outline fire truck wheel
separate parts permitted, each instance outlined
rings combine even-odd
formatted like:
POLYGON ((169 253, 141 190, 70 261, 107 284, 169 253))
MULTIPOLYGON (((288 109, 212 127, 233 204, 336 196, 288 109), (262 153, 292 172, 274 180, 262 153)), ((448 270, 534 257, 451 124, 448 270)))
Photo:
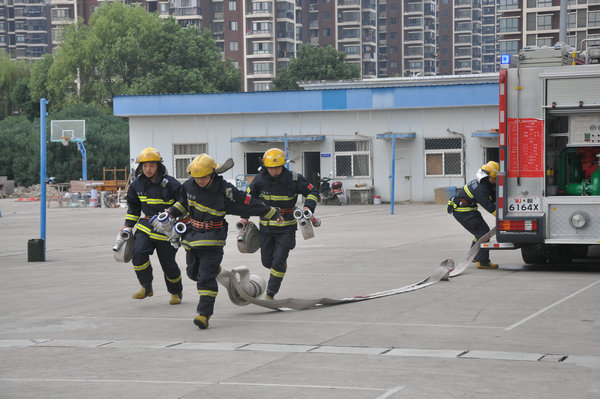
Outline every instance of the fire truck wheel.
POLYGON ((521 252, 523 261, 527 264, 546 264, 547 262, 546 249, 544 245, 529 245, 521 248, 521 252))

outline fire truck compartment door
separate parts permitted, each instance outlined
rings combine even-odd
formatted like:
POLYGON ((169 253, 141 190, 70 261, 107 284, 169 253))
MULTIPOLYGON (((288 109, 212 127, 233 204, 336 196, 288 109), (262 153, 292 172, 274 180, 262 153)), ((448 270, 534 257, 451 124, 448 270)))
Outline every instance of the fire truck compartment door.
POLYGON ((567 78, 547 79, 547 86, 546 106, 551 108, 554 102, 556 107, 579 107, 580 100, 584 106, 600 105, 600 97, 598 94, 598 89, 600 86, 600 75, 584 77, 579 79, 567 78))

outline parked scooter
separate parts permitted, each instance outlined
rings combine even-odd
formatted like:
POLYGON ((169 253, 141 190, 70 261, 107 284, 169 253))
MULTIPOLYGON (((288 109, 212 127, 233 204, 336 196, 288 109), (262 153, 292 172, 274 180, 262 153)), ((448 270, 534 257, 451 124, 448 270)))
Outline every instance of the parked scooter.
POLYGON ((321 177, 320 180, 320 187, 319 189, 321 202, 325 205, 330 204, 334 204, 341 205, 345 203, 345 197, 343 189, 342 182, 336 181, 330 184, 331 179, 328 177, 321 177))

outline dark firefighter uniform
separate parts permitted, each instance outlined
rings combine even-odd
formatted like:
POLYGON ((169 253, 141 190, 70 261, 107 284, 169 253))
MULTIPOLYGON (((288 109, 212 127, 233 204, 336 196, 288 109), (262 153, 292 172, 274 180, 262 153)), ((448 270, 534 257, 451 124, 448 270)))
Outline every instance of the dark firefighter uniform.
POLYGON ((181 185, 177 180, 166 174, 164 168, 159 168, 157 179, 153 182, 143 174, 139 175, 130 185, 127 194, 128 209, 125 222, 126 227, 136 226, 133 257, 132 262, 137 277, 141 285, 145 290, 145 296, 152 296, 152 287, 153 275, 150 256, 156 249, 160 264, 164 273, 164 278, 168 292, 181 298, 183 289, 180 270, 175 260, 177 250, 169 242, 167 236, 155 232, 148 221, 151 217, 162 212, 174 203, 181 185))
MULTIPOLYGON (((478 209, 478 204, 491 214, 496 215, 496 187, 495 183, 491 183, 488 175, 481 178, 472 180, 462 188, 456 196, 451 199, 448 205, 448 209, 459 223, 474 236, 472 246, 484 235, 491 230, 478 209)), ((483 268, 495 268, 496 265, 490 263, 489 254, 489 249, 481 248, 475 256, 474 261, 478 263, 478 267, 483 268)))
MULTIPOLYGON (((208 319, 213 314, 214 304, 218 291, 218 286, 216 278, 219 273, 228 231, 228 224, 225 218, 226 214, 263 216, 266 220, 279 217, 276 209, 252 198, 226 181, 214 172, 210 185, 201 188, 195 181, 194 177, 195 165, 199 163, 203 168, 207 157, 213 165, 218 166, 208 155, 202 154, 203 158, 197 162, 198 158, 190 164, 192 177, 184 183, 177 202, 168 210, 173 217, 186 216, 185 221, 189 218, 187 229, 182 238, 181 244, 186 250, 187 275, 193 280, 197 281, 197 287, 200 297, 197 309, 198 314, 194 321, 201 329, 208 328, 208 319)), ((209 169, 214 171, 214 166, 209 169)))
POLYGON ((248 187, 247 192, 254 198, 258 198, 267 204, 281 209, 280 212, 284 219, 282 223, 274 220, 260 219, 261 242, 261 261, 264 267, 271 270, 267 290, 267 298, 273 298, 278 292, 287 269, 287 260, 290 250, 295 249, 296 241, 297 220, 293 216, 299 193, 305 197, 304 206, 309 208, 314 213, 317 204, 319 193, 317 189, 301 175, 283 168, 280 176, 273 177, 263 168, 248 187))

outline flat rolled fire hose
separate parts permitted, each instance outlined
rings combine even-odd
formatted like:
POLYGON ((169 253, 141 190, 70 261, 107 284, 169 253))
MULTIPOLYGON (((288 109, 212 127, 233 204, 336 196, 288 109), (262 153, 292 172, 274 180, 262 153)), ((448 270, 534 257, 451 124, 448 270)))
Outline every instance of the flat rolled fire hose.
POLYGON ((449 258, 441 262, 430 276, 419 282, 402 287, 370 294, 338 299, 325 298, 315 299, 309 299, 289 298, 273 300, 263 300, 255 298, 247 294, 241 287, 239 283, 235 272, 223 270, 218 277, 229 279, 229 284, 224 286, 229 290, 236 290, 235 294, 249 303, 271 309, 280 311, 313 309, 328 306, 357 302, 379 298, 410 292, 434 285, 440 281, 446 281, 451 277, 455 277, 464 272, 471 263, 476 254, 479 249, 482 242, 487 242, 491 237, 495 235, 496 229, 495 226, 492 230, 480 238, 471 248, 456 267, 452 258, 449 258))

